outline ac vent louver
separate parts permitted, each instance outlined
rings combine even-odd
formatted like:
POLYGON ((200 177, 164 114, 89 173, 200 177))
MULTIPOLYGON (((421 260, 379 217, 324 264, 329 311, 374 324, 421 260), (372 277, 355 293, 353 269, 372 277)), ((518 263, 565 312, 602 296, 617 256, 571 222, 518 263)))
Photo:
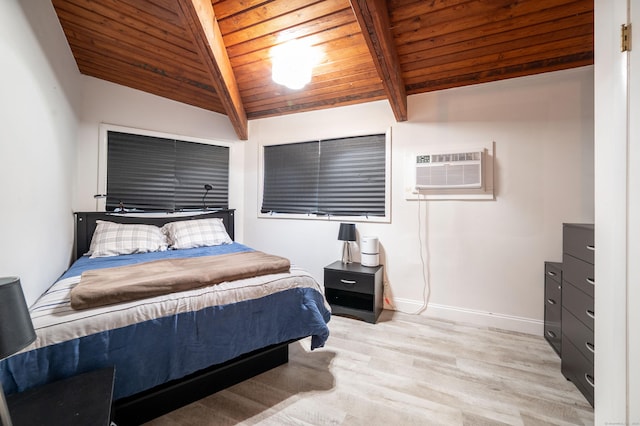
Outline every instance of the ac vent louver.
POLYGON ((433 154, 417 155, 415 166, 416 189, 439 189, 472 188, 483 188, 483 165, 484 151, 474 151, 472 152, 466 152, 439 154, 433 154))

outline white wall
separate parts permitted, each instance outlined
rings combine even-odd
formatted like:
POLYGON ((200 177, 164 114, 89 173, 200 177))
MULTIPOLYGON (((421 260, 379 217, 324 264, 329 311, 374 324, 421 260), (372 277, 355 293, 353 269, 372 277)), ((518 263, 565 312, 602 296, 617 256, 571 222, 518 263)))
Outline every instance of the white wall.
POLYGON ((593 67, 576 69, 413 96, 409 96, 409 122, 395 123, 388 104, 381 102, 252 121, 246 149, 245 240, 249 245, 286 256, 308 269, 318 280, 322 280, 324 266, 339 258, 341 245, 337 240, 338 222, 257 218, 259 203, 257 196, 258 151, 260 144, 375 133, 392 128, 392 220, 390 224, 357 223, 359 234, 379 235, 390 299, 397 309, 412 312, 419 311, 424 299, 426 277, 430 305, 426 314, 542 334, 543 312, 543 260, 561 260, 562 222, 593 222, 593 67), (404 177, 410 153, 491 142, 496 144, 496 201, 407 201, 404 197, 404 177), (421 260, 421 247, 426 265, 421 260))
POLYGON ((75 173, 75 158, 77 118, 75 112, 79 101, 78 72, 50 2, 35 0, 2 0, 0 4, 0 67, 2 74, 0 81, 0 121, 3 133, 0 142, 0 236, 0 276, 20 276, 27 303, 33 302, 68 266, 72 247, 73 228, 72 203, 75 173))
MULTIPOLYGON (((78 176, 77 199, 73 210, 80 211, 96 211, 96 202, 93 195, 102 191, 98 190, 98 149, 100 124, 103 123, 163 133, 176 136, 183 136, 214 141, 231 142, 230 159, 230 207, 243 210, 243 177, 244 141, 239 141, 227 117, 223 115, 187 105, 91 77, 82 76, 82 109, 78 134, 78 151, 77 170, 78 176)), ((242 215, 237 215, 236 220, 236 239, 242 242, 242 215)))

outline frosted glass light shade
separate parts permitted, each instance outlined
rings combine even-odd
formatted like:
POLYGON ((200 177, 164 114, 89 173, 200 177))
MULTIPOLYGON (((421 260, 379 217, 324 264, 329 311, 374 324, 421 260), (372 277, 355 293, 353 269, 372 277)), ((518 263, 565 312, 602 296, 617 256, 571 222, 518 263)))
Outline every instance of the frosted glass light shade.
POLYGON ((287 42, 274 47, 271 52, 272 62, 272 78, 274 82, 295 90, 302 88, 311 81, 313 66, 317 63, 316 55, 312 47, 305 43, 299 40, 291 40, 287 42))

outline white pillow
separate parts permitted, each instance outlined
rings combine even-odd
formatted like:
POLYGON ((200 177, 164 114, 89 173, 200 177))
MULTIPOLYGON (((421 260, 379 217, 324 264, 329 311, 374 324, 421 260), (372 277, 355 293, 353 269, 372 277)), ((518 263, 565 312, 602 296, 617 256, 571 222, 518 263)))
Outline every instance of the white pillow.
POLYGON ((133 224, 122 224, 98 220, 96 229, 92 237, 89 253, 91 258, 112 256, 128 254, 162 251, 167 250, 168 246, 166 238, 162 231, 159 227, 153 225, 133 224))
POLYGON ((206 246, 213 246, 225 244, 230 244, 232 241, 225 229, 222 219, 218 218, 212 218, 210 219, 200 219, 171 222, 164 225, 162 229, 167 238, 170 247, 174 249, 183 249, 206 246))

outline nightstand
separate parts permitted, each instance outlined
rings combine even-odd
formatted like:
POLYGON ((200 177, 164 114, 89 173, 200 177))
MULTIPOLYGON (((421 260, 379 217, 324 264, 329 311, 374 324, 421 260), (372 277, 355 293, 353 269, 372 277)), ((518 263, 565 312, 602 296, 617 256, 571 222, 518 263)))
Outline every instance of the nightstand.
POLYGON ((111 367, 77 375, 34 388, 20 393, 8 395, 7 402, 14 426, 51 426, 60 425, 86 426, 110 425, 112 396, 114 380, 114 368, 111 367))
POLYGON ((356 263, 345 264, 340 261, 336 261, 324 268, 324 276, 325 294, 334 314, 355 317, 371 323, 376 322, 382 310, 383 304, 383 266, 369 267, 356 263))

